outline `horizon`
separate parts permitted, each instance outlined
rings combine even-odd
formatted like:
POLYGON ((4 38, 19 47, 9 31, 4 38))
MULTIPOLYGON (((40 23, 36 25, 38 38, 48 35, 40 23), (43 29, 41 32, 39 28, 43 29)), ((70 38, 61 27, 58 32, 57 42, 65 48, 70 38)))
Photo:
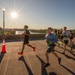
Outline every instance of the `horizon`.
POLYGON ((28 25, 29 27, 29 29, 46 29, 48 27, 52 27, 54 29, 60 29, 64 27, 65 26, 69 29, 73 29, 71 30, 75 29, 75 7, 74 9, 75 5, 75 0, 67 0, 69 1, 65 0, 42 0, 44 1, 40 0, 0 0, 0 28, 1 26, 3 29, 3 24, 2 17, 3 19, 2 15, 3 17, 2 9, 5 8, 6 12, 5 10, 6 17, 5 15, 6 19, 5 28, 13 29, 16 28, 14 29, 19 28, 17 29, 22 28, 25 26, 23 25, 28 25), (15 13, 13 14, 12 12, 16 12, 16 15, 15 13), (11 16, 10 12, 11 13, 12 13, 12 18, 11 16), (17 18, 16 16, 17 14, 17 18))
MULTIPOLYGON (((24 30, 24 28, 5 28, 5 30, 11 30, 9 29, 14 30, 20 29, 18 30, 24 30)), ((28 28, 28 30, 46 30, 48 28, 44 29, 40 29, 42 28, 38 29, 32 29, 28 28)), ((60 28, 52 28, 55 30, 60 30, 60 28)), ((75 29, 66 29, 69 30, 75 30, 75 29)), ((2 29, 3 29, 3 28, 2 27, 2 29)))

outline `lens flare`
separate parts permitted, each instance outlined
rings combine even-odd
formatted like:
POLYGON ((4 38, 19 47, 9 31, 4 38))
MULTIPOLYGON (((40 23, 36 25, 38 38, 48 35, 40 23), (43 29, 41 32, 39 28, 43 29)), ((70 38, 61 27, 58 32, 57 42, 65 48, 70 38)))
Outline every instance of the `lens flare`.
POLYGON ((10 12, 12 13, 10 14, 12 18, 17 18, 18 16, 17 12, 13 11, 14 12, 10 12))

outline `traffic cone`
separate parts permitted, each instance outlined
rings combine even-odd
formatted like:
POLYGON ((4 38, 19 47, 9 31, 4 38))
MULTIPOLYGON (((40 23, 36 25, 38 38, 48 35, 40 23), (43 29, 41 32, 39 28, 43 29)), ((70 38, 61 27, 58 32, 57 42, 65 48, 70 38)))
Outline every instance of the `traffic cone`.
POLYGON ((6 49, 5 40, 3 40, 2 48, 2 52, 0 53, 6 53, 6 49))

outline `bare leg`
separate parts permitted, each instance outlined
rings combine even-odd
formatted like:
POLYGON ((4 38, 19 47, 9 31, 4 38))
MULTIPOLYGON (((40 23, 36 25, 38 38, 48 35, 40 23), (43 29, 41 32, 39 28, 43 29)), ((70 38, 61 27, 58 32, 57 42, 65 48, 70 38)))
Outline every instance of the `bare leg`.
POLYGON ((36 49, 36 47, 34 47, 28 43, 27 46, 31 47, 33 50, 34 52, 36 49))
POLYGON ((66 47, 66 43, 64 46, 64 52, 65 54, 66 47))
POLYGON ((24 51, 25 45, 24 43, 22 47, 22 53, 24 51))
POLYGON ((58 59, 59 65, 61 62, 61 58, 56 54, 58 53, 52 52, 58 59))
POLYGON ((30 48, 35 48, 28 43, 27 46, 32 47, 30 48))
POLYGON ((20 52, 18 52, 18 54, 23 55, 24 47, 25 49, 25 44, 23 42, 22 51, 20 52))
POLYGON ((47 51, 45 55, 46 55, 46 58, 48 64, 49 62, 49 53, 47 51))
POLYGON ((49 53, 47 51, 45 55, 46 55, 46 60, 47 62, 44 66, 44 67, 48 67, 50 65, 49 60, 49 53))
POLYGON ((58 54, 54 52, 51 52, 58 58, 59 58, 58 54))
POLYGON ((73 50, 72 46, 71 49, 72 50, 73 50))
POLYGON ((70 46, 72 43, 72 39, 70 39, 70 46))

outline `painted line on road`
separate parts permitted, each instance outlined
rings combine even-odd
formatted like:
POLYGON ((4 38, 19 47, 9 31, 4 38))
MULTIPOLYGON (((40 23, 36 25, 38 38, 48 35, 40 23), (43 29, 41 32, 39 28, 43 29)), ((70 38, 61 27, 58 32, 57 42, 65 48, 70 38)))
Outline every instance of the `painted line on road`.
POLYGON ((25 55, 29 64, 30 68, 32 71, 33 75, 36 75, 33 70, 29 60, 26 54, 25 55))
POLYGON ((9 55, 6 66, 4 72, 4 74, 2 75, 6 75, 7 67, 8 67, 8 63, 10 59, 10 53, 9 55))

